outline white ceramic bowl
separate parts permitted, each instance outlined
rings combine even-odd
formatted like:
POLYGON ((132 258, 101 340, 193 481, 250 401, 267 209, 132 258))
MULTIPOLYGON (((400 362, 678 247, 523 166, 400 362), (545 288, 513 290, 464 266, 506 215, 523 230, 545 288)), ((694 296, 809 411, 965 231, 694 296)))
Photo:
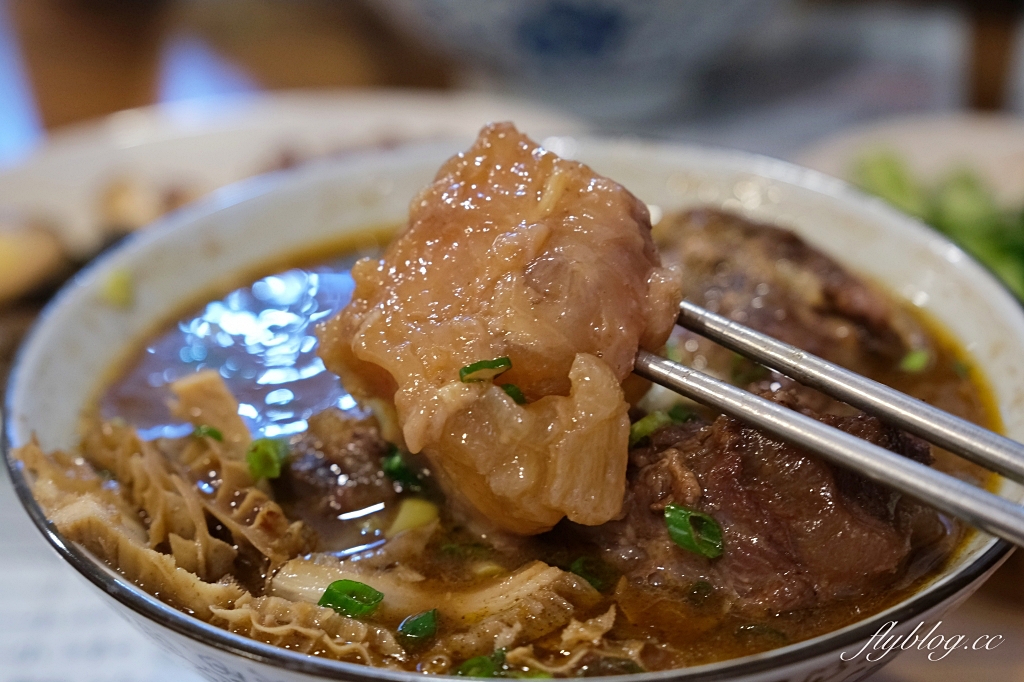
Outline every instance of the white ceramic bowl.
MULTIPOLYGON (((75 445, 77 418, 108 372, 138 340, 176 310, 223 285, 229 275, 366 226, 404 220, 408 201, 458 145, 433 144, 351 157, 250 180, 220 192, 141 233, 78 276, 50 304, 21 352, 6 394, 5 447, 21 445, 36 433, 45 449, 75 445), (128 311, 105 305, 99 293, 107 275, 122 268, 131 272, 136 284, 136 304, 128 311)), ((852 268, 928 311, 966 346, 990 381, 1009 436, 1024 440, 1024 312, 990 274, 938 234, 830 177, 774 160, 733 152, 634 142, 584 141, 561 138, 548 141, 554 152, 580 159, 622 183, 649 204, 666 211, 697 205, 718 206, 790 228, 852 268)), ((110 603, 167 650, 180 656, 213 681, 260 682, 327 679, 422 679, 419 675, 389 672, 302 655, 249 640, 199 622, 145 594, 77 546, 62 539, 31 498, 25 479, 7 455, 16 490, 33 520, 60 555, 110 598, 110 603)), ((908 631, 920 621, 932 621, 974 591, 1007 554, 1008 545, 979 534, 937 579, 909 599, 880 614, 830 634, 753 656, 702 667, 632 676, 645 679, 836 680, 858 678, 893 657, 870 663, 863 655, 844 662, 841 652, 855 653, 885 621, 900 621, 895 632, 908 631)), ((1001 492, 1017 501, 1023 498, 1021 488, 1007 483, 1001 492)))

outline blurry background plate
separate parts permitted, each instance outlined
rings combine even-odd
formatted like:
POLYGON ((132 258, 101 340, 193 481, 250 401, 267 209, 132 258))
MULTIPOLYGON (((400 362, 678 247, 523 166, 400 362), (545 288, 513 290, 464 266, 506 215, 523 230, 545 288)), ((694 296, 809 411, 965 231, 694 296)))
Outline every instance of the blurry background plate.
POLYGON ((851 179, 851 172, 858 160, 866 154, 882 150, 892 151, 904 160, 915 178, 927 185, 933 184, 952 171, 962 167, 973 171, 993 190, 999 203, 1006 206, 1018 206, 1024 202, 1024 119, 1009 116, 960 113, 902 117, 851 129, 821 141, 801 151, 795 160, 799 163, 843 179, 851 179))
POLYGON ((386 146, 417 139, 464 137, 468 144, 483 123, 493 120, 512 120, 536 137, 579 132, 583 126, 576 119, 521 102, 482 94, 402 91, 347 91, 334 93, 322 91, 243 95, 181 102, 124 111, 56 133, 39 152, 17 167, 0 174, 0 215, 16 215, 51 224, 75 253, 87 253, 102 241, 103 198, 114 183, 131 181, 139 191, 179 192, 186 200, 245 177, 311 159, 377 145, 386 146))
POLYGON ((809 165, 850 180, 944 233, 997 275, 1018 298, 1024 301, 1024 122, 1006 117, 971 115, 948 115, 940 117, 911 118, 859 130, 834 138, 808 151, 802 159, 809 165))

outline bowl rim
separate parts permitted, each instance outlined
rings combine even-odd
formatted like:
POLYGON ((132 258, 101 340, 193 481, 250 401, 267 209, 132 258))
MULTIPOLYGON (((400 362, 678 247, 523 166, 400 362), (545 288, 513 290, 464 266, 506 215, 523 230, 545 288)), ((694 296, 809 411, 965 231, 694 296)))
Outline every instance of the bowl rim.
MULTIPOLYGON (((106 269, 121 254, 161 240, 182 226, 258 197, 304 182, 305 176, 317 177, 318 169, 351 166, 381 158, 397 161, 433 151, 450 154, 462 148, 449 140, 408 143, 388 150, 370 150, 249 178, 219 189, 186 207, 158 219, 145 230, 134 233, 116 247, 95 260, 64 285, 45 306, 18 350, 7 381, 0 420, 0 453, 18 498, 30 519, 56 553, 90 583, 134 613, 192 641, 250 661, 326 679, 355 680, 362 682, 384 679, 407 682, 424 677, 421 673, 386 669, 323 658, 277 647, 216 627, 167 605, 129 582, 82 547, 63 537, 35 499, 21 464, 13 458, 14 394, 22 363, 51 313, 62 306, 80 281, 106 269)), ((904 622, 947 601, 992 570, 1014 547, 1004 540, 992 539, 971 562, 892 606, 865 619, 807 640, 751 655, 697 666, 619 676, 622 680, 720 680, 758 673, 810 660, 864 641, 889 621, 904 622)), ((584 154, 593 146, 606 152, 625 148, 642 154, 699 155, 723 165, 741 167, 752 175, 788 183, 834 200, 853 202, 863 211, 874 212, 928 233, 930 239, 957 248, 950 241, 921 222, 864 193, 843 180, 789 162, 758 154, 708 145, 587 135, 571 136, 584 154)), ((1017 301, 988 269, 966 254, 966 258, 1013 300, 1017 301)), ((439 679, 458 679, 450 675, 437 675, 439 679)))

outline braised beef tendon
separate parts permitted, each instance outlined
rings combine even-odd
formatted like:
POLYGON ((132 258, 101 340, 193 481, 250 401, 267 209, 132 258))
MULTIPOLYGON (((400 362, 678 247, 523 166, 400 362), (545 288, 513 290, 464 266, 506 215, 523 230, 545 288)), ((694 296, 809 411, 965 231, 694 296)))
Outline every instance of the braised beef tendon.
POLYGON ((380 412, 394 407, 404 444, 411 453, 426 452, 449 496, 467 499, 478 516, 507 531, 526 535, 548 530, 564 516, 591 526, 617 516, 623 495, 629 426, 625 391, 638 347, 660 350, 672 328, 681 294, 678 270, 663 267, 652 240, 648 209, 627 190, 579 163, 556 157, 506 123, 487 126, 471 149, 444 163, 434 181, 411 203, 409 223, 379 260, 363 260, 352 269, 356 285, 352 302, 321 330, 321 356, 357 399, 380 412))

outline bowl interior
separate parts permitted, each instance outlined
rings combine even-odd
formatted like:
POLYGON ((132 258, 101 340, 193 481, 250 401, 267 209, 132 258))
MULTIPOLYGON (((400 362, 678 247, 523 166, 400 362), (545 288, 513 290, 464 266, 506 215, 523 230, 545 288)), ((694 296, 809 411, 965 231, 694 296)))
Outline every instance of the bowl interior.
MULTIPOLYGON (((457 148, 454 144, 436 143, 353 157, 254 179, 226 189, 147 230, 79 275, 50 305, 23 348, 8 388, 5 416, 6 444, 16 447, 36 435, 45 449, 73 447, 80 414, 112 371, 141 338, 186 306, 233 283, 239 273, 370 226, 403 221, 409 200, 457 148), (107 279, 117 270, 131 274, 136 300, 130 310, 111 307, 100 294, 107 279)), ((1024 346, 1024 312, 989 273, 938 234, 834 179, 774 160, 739 153, 675 146, 562 138, 550 141, 556 152, 590 163, 597 171, 618 180, 651 206, 653 214, 698 205, 716 206, 790 228, 852 269, 927 311, 961 341, 990 382, 1009 437, 1024 440, 1024 369, 1018 359, 1024 346)), ((990 561, 996 540, 978 533, 943 574, 910 601, 961 579, 984 554, 990 561)), ((222 633, 218 637, 242 649, 278 660, 298 656, 222 633)), ((1019 502, 1024 496, 1021 487, 1005 482, 999 492, 1019 502)), ((209 632, 181 614, 167 616, 182 628, 209 632)), ((323 671, 351 669, 353 665, 322 662, 323 671)), ((816 639, 785 647, 790 650, 812 646, 816 639)), ((822 637, 838 637, 857 625, 822 637)), ((757 655, 763 659, 778 655, 778 650, 757 655)), ((30 509, 41 528, 41 513, 30 509)), ((50 534, 51 544, 60 545, 59 537, 50 534)))

